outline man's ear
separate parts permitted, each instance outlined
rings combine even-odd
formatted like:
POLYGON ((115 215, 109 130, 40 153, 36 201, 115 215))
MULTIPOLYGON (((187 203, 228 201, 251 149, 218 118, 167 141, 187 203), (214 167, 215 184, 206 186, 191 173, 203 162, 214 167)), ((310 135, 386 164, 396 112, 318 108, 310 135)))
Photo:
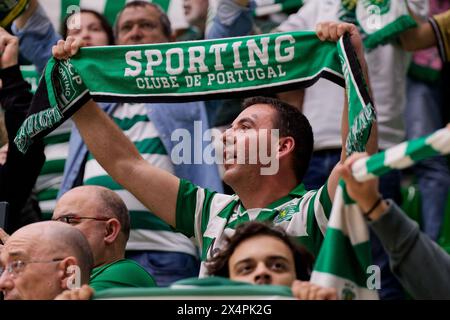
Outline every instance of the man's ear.
POLYGON ((81 284, 81 279, 80 268, 78 267, 78 263, 76 257, 70 256, 60 261, 58 265, 59 271, 58 269, 58 274, 60 278, 60 285, 63 290, 71 289, 76 286, 81 284))
POLYGON ((117 238, 121 230, 121 223, 115 218, 110 218, 106 223, 106 231, 105 235, 104 240, 107 244, 112 244, 117 238))
POLYGON ((279 138, 278 155, 278 159, 281 159, 287 156, 288 155, 293 153, 295 146, 295 141, 293 137, 288 136, 286 137, 281 137, 279 138))

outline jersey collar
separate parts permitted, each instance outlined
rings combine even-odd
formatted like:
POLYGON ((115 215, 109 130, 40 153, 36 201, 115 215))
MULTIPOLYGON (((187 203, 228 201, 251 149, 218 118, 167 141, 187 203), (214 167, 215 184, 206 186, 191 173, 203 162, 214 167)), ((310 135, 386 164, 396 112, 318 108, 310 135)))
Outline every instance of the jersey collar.
MULTIPOLYGON (((271 203, 267 206, 264 208, 269 209, 273 209, 283 204, 288 201, 293 200, 291 199, 302 197, 305 193, 306 195, 307 191, 303 183, 300 183, 300 184, 290 191, 289 194, 271 203)), ((243 206, 239 198, 239 212, 243 214, 246 210, 243 206)))

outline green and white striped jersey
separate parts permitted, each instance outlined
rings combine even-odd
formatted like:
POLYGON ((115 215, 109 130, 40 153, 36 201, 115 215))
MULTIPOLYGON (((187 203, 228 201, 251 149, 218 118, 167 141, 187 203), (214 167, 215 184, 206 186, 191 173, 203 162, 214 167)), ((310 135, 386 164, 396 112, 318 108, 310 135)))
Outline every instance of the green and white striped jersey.
POLYGON ((51 219, 56 203, 57 195, 59 191, 62 181, 65 163, 68 155, 70 134, 73 122, 70 120, 65 122, 59 127, 44 138, 45 147, 44 151, 46 158, 45 162, 35 185, 37 196, 42 213, 42 217, 46 220, 51 219))
MULTIPOLYGON (((127 250, 152 250, 178 252, 182 252, 197 256, 198 252, 191 240, 181 233, 177 232, 163 221, 154 215, 129 192, 112 179, 93 157, 89 153, 85 169, 84 178, 84 185, 98 185, 103 186, 115 191, 124 201, 130 213, 131 223, 131 229, 130 236, 127 246, 127 250)), ((169 172, 174 173, 173 165, 154 125, 147 116, 147 110, 144 104, 120 104, 114 112, 112 117, 115 122, 123 131, 126 136, 132 141, 146 161, 155 166, 169 172)))
POLYGON ((213 192, 199 187, 186 180, 181 180, 178 195, 176 213, 176 225, 178 229, 190 237, 194 235, 201 250, 201 256, 202 264, 199 276, 206 276, 205 261, 211 257, 216 251, 222 248, 227 238, 233 235, 237 225, 241 223, 254 220, 263 221, 271 221, 276 225, 282 228, 291 236, 296 237, 299 242, 307 247, 314 255, 318 253, 323 240, 332 204, 329 197, 326 183, 320 190, 305 191, 303 184, 298 185, 286 196, 272 203, 265 208, 245 209, 239 199, 237 195, 230 196, 213 192))

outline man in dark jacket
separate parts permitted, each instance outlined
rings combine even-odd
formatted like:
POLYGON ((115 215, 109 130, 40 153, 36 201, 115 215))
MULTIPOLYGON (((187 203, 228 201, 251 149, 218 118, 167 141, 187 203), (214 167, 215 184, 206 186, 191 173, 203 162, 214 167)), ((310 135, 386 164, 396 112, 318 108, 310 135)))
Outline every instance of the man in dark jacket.
POLYGON ((0 27, 0 104, 4 112, 6 130, 8 134, 8 148, 6 162, 0 165, 0 201, 4 201, 9 203, 9 216, 5 229, 8 233, 12 233, 22 226, 32 222, 36 222, 39 218, 39 211, 35 209, 27 210, 23 210, 25 206, 29 207, 30 194, 45 160, 43 142, 38 142, 30 148, 26 154, 23 154, 18 151, 14 143, 14 138, 20 126, 26 117, 33 96, 30 90, 30 86, 23 78, 20 71, 18 63, 18 39, 8 33, 0 27))

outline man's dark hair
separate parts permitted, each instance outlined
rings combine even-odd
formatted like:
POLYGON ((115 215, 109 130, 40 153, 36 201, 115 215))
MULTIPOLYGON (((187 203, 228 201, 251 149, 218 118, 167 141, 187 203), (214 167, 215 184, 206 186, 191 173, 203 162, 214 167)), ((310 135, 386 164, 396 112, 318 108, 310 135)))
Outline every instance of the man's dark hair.
POLYGON ((275 110, 277 115, 275 119, 273 119, 273 127, 279 130, 280 137, 291 137, 295 140, 294 155, 294 169, 298 183, 300 183, 307 171, 313 150, 314 140, 311 126, 308 120, 298 109, 293 106, 278 99, 266 97, 258 96, 250 98, 244 100, 242 107, 244 109, 256 104, 265 104, 270 106, 275 110))
POLYGON ((99 186, 98 191, 98 195, 102 202, 102 206, 108 217, 114 217, 118 219, 121 224, 121 231, 125 237, 125 241, 129 240, 130 228, 130 219, 128 210, 125 204, 121 198, 113 191, 99 186))
POLYGON ((312 255, 303 247, 293 242, 289 236, 281 229, 265 222, 257 221, 251 221, 238 225, 233 236, 227 239, 227 245, 209 260, 207 261, 206 266, 209 275, 225 277, 229 278, 230 272, 228 264, 231 256, 237 247, 245 240, 261 235, 274 237, 280 240, 288 246, 293 254, 294 258, 296 273, 296 278, 303 281, 309 280, 311 275, 314 259, 312 255))
POLYGON ((67 25, 69 18, 78 13, 90 13, 94 15, 99 21, 103 30, 107 35, 108 43, 108 45, 114 45, 114 36, 113 31, 111 26, 105 17, 101 14, 96 11, 88 9, 81 9, 80 12, 76 11, 66 16, 61 27, 61 33, 64 39, 68 38, 67 37, 68 31, 68 27, 67 25))
POLYGON ((132 1, 127 3, 123 8, 117 15, 114 28, 115 35, 117 36, 118 34, 119 28, 118 30, 118 25, 121 15, 125 9, 129 8, 133 8, 150 6, 157 10, 160 14, 159 19, 162 27, 163 33, 166 37, 169 40, 172 34, 171 24, 169 19, 167 15, 164 11, 158 4, 149 2, 148 1, 136 0, 137 1, 132 1))

